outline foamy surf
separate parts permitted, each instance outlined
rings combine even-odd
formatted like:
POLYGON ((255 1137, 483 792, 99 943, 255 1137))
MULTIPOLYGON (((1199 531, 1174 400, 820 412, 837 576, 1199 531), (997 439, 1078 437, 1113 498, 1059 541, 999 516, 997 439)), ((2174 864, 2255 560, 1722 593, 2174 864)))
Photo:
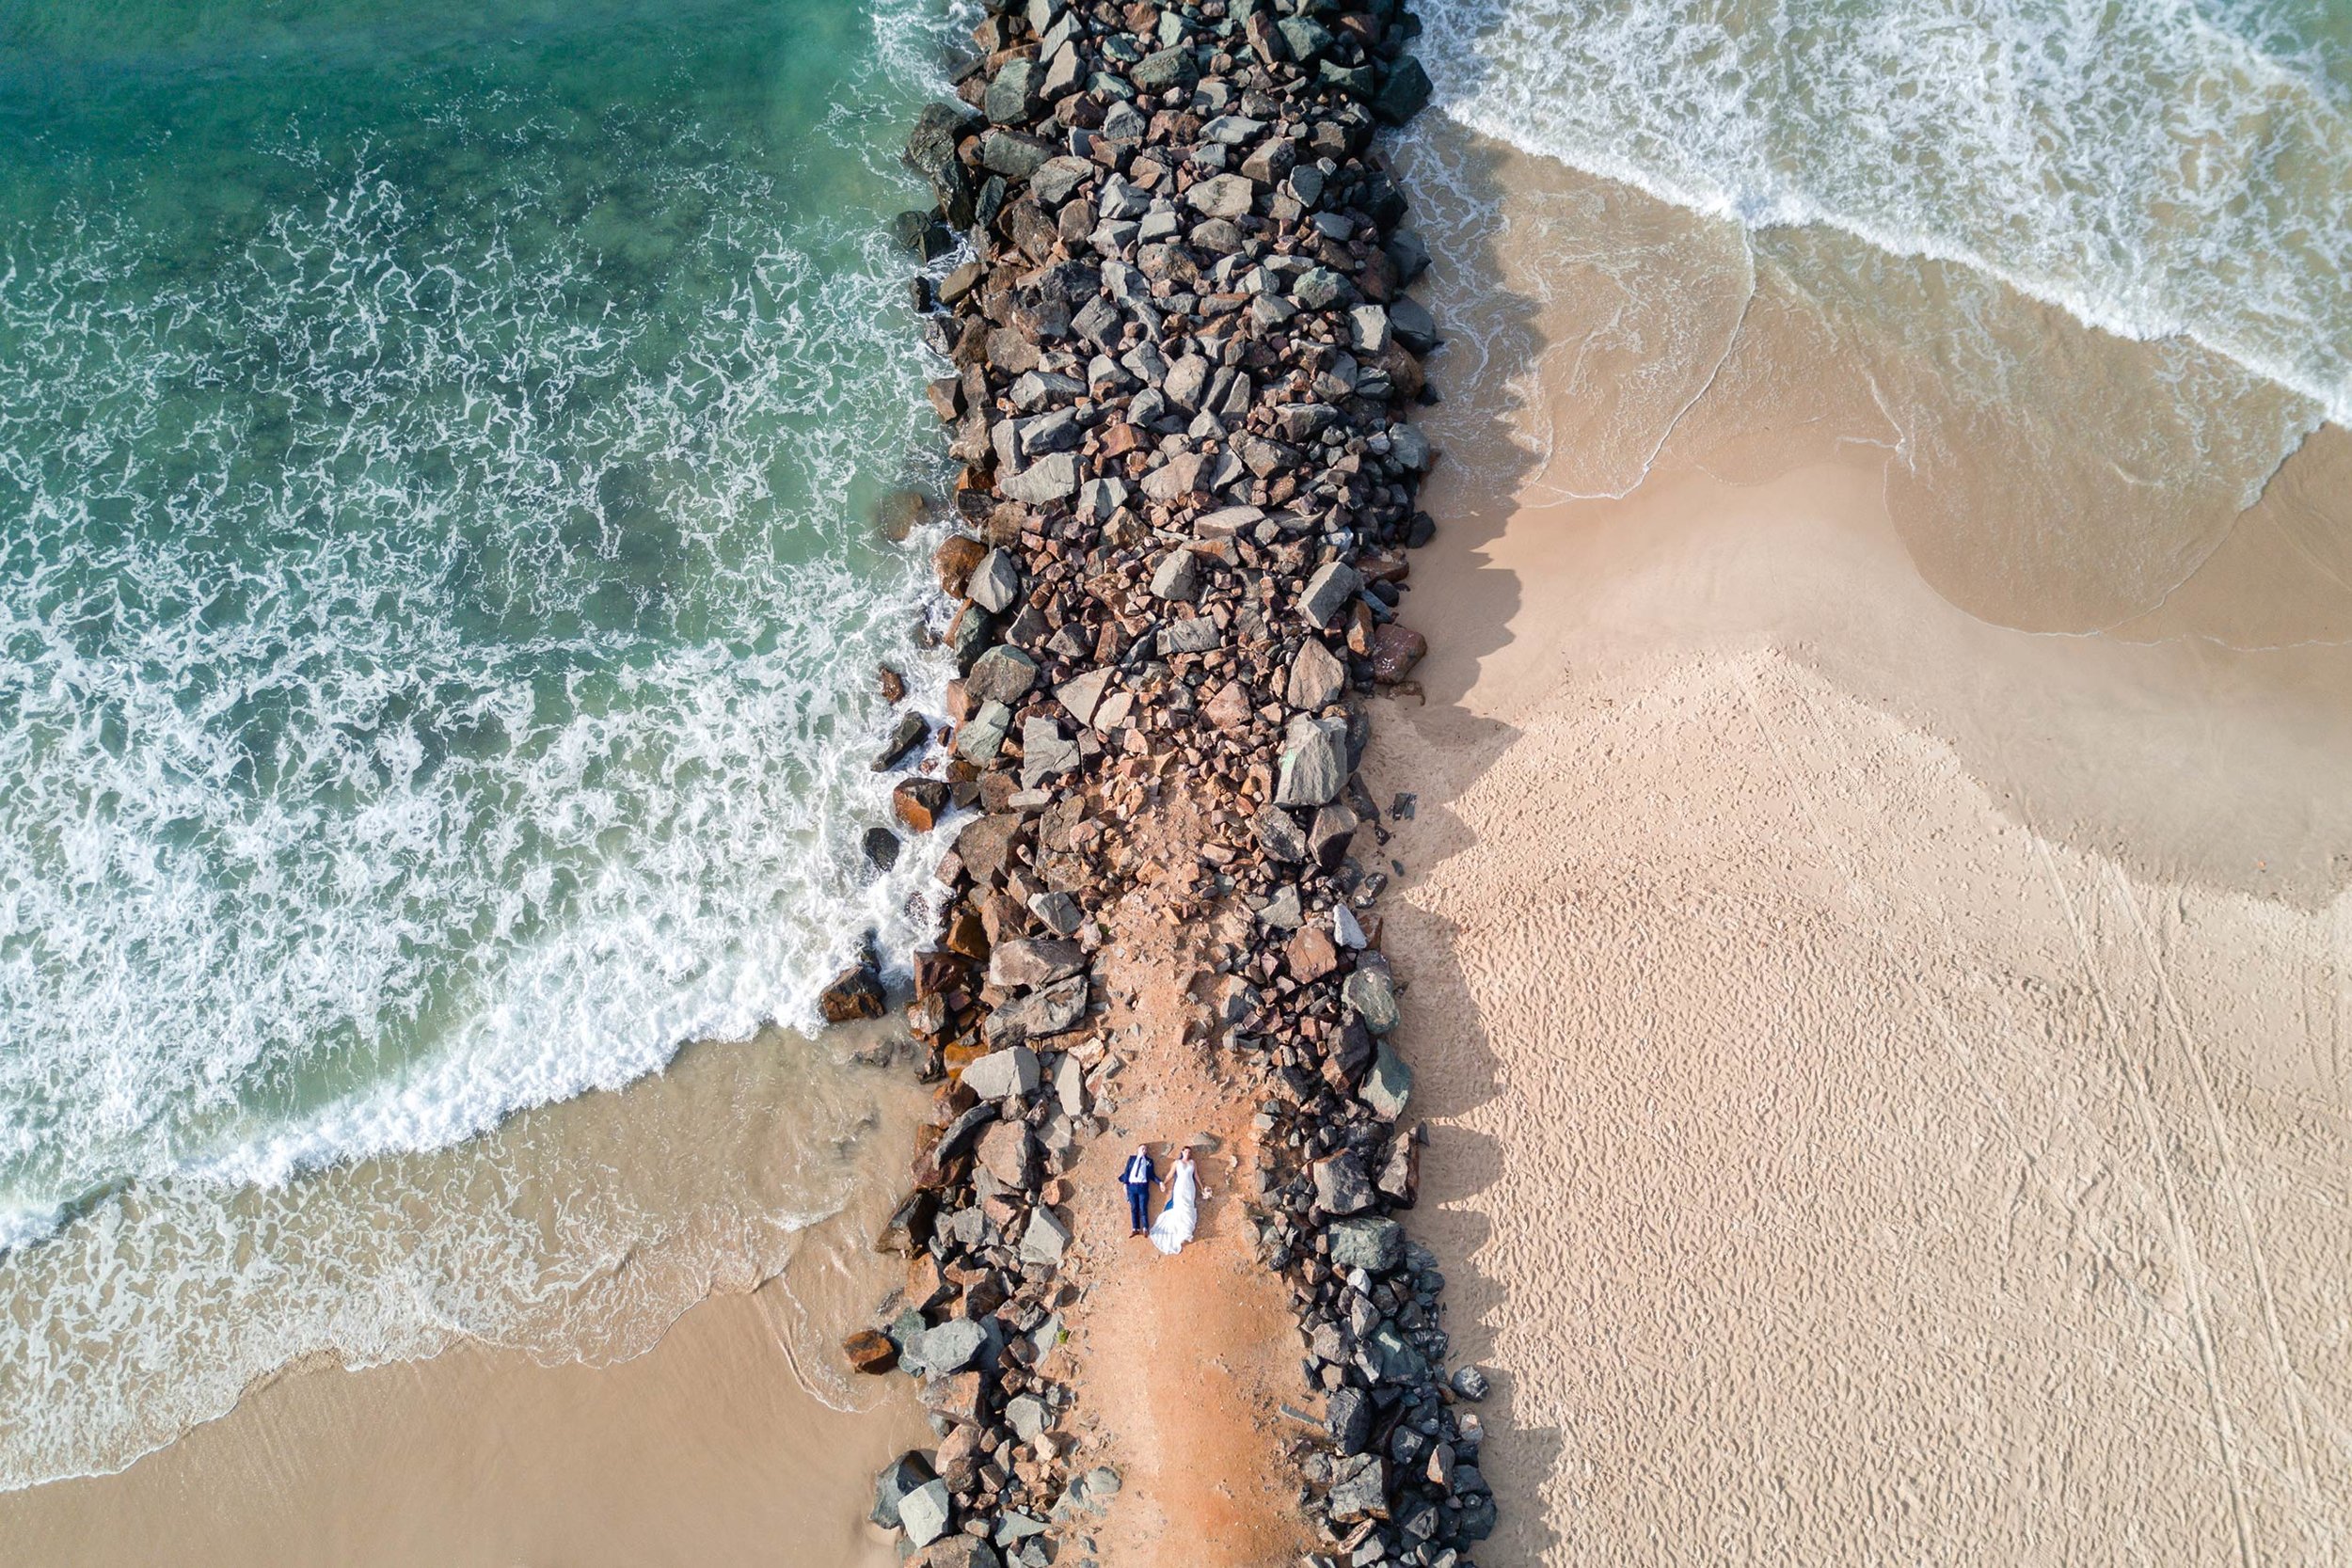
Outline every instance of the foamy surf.
POLYGON ((0 129, 20 149, 0 183, 0 1486, 115 1467, 232 1403, 246 1381, 311 1354, 363 1363, 432 1354, 464 1335, 560 1356, 631 1354, 707 1288, 772 1274, 800 1225, 834 1210, 866 1112, 828 1057, 756 1080, 799 1117, 727 1095, 641 1148, 582 1159, 516 1113, 644 1080, 687 1043, 814 1022, 816 991, 869 931, 898 956, 927 930, 933 843, 877 872, 861 838, 889 816, 876 665, 899 668, 918 707, 939 710, 946 671, 922 637, 929 551, 878 535, 876 506, 895 487, 935 482, 919 387, 930 367, 902 314, 905 265, 878 219, 901 202, 896 139, 935 71, 944 14, 834 2, 775 12, 729 1, 544 15, 332 0, 290 17, 62 15, 1 26, 0 129))
POLYGON ((2315 404, 2311 420, 2352 417, 2352 188, 2343 174, 2352 164, 2352 55, 2322 6, 2199 8, 2171 0, 2003 0, 1990 7, 1915 0, 1895 7, 1784 0, 1759 9, 1679 0, 1590 6, 1570 0, 1429 0, 1422 48, 1446 113, 1480 133, 1749 229, 1829 225, 1894 256, 1960 262, 2106 332, 2139 341, 2189 338, 2315 404))

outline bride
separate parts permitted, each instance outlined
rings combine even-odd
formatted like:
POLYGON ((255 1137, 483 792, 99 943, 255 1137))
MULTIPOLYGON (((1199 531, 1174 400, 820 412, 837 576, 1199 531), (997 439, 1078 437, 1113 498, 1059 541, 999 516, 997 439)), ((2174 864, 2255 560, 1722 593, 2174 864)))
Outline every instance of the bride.
POLYGON ((1150 1240, 1162 1253, 1172 1256, 1194 1238, 1198 1214, 1198 1185, 1191 1149, 1187 1148, 1179 1150, 1168 1182, 1168 1198, 1161 1215, 1150 1230, 1150 1240))

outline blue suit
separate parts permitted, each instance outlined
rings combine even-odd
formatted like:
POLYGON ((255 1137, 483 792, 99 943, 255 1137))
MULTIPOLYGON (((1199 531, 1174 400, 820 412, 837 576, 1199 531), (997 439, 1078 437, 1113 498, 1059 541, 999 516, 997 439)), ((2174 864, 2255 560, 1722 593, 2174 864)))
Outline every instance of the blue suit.
POLYGON ((1155 1167, 1147 1153, 1139 1152, 1130 1156, 1122 1172, 1122 1181, 1130 1202, 1132 1227, 1137 1230, 1148 1229, 1151 1186, 1157 1179, 1155 1167))

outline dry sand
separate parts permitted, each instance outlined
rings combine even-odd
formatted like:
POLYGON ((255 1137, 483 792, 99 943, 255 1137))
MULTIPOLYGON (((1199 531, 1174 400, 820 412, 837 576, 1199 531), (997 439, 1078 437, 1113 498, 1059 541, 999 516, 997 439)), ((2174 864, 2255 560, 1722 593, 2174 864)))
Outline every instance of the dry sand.
MULTIPOLYGON (((1482 1560, 1563 1563, 2326 1563, 2352 1560, 2352 1165, 2346 1147, 2352 1010, 2352 656, 2323 633, 2351 624, 2352 594, 2311 562, 2342 545, 2341 436, 2327 432, 2272 489, 2296 511, 2255 516, 2148 621, 2102 637, 2041 637, 1976 620, 1926 584, 1888 511, 1881 451, 1818 440, 1743 450, 1737 486, 1674 452, 1624 500, 1557 500, 1553 459, 1492 444, 1494 426, 1567 396, 1540 351, 1447 385, 1448 477, 1424 500, 1450 531, 1417 562, 1403 618, 1432 634, 1423 689, 1376 712, 1374 792, 1419 795, 1390 849, 1406 869, 1383 941, 1407 988, 1404 1033, 1434 1132, 1415 1229, 1446 1259, 1456 1347, 1496 1373, 1485 1465, 1503 1525, 1482 1560)), ((1542 309, 1513 326, 1541 350, 1542 309)))

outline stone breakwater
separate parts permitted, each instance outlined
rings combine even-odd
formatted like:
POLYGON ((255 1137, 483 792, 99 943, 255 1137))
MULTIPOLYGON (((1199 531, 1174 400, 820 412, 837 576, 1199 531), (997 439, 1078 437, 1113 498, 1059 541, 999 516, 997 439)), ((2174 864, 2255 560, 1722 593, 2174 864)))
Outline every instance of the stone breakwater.
MULTIPOLYGON (((1379 946, 1381 815, 1358 778, 1371 692, 1406 681, 1426 644, 1399 619, 1412 548, 1435 531, 1413 499, 1434 453, 1404 411, 1428 393, 1420 358, 1437 341, 1431 315, 1406 292, 1428 263, 1376 138, 1423 107, 1430 84, 1406 50, 1419 24, 1391 0, 1212 0, 1183 6, 990 0, 952 103, 926 110, 906 150, 937 203, 898 220, 907 245, 952 270, 913 283, 928 340, 953 370, 929 390, 962 467, 952 500, 963 527, 937 553, 942 589, 961 602, 946 634, 958 670, 944 730, 908 712, 876 768, 906 770, 893 796, 902 830, 957 833, 939 873, 953 893, 937 947, 916 955, 908 1019, 939 1085, 905 1196, 877 1246, 906 1256, 908 1283, 844 1349, 860 1370, 914 1374, 940 1441, 879 1477, 874 1513, 927 1568, 1092 1562, 1090 1527, 1121 1483, 1114 1467, 1080 1465, 1064 1333, 1079 1300, 1069 1173, 1119 1099, 1113 993, 1132 1006, 1147 987, 1117 968, 1138 914, 1200 936, 1182 949, 1199 962, 1152 1005, 1182 1009, 1198 1067, 1254 1108, 1248 1212, 1261 1259, 1288 1284, 1320 1413, 1285 1447, 1324 1564, 1466 1568, 1495 1511, 1477 1466, 1484 1376, 1448 1364, 1437 1265, 1391 1215, 1414 1205, 1422 1131, 1407 1117, 1413 1076, 1393 1044, 1398 995, 1379 946)), ((834 1017, 881 1016, 883 991, 869 964, 841 975, 826 997, 834 1017)))

